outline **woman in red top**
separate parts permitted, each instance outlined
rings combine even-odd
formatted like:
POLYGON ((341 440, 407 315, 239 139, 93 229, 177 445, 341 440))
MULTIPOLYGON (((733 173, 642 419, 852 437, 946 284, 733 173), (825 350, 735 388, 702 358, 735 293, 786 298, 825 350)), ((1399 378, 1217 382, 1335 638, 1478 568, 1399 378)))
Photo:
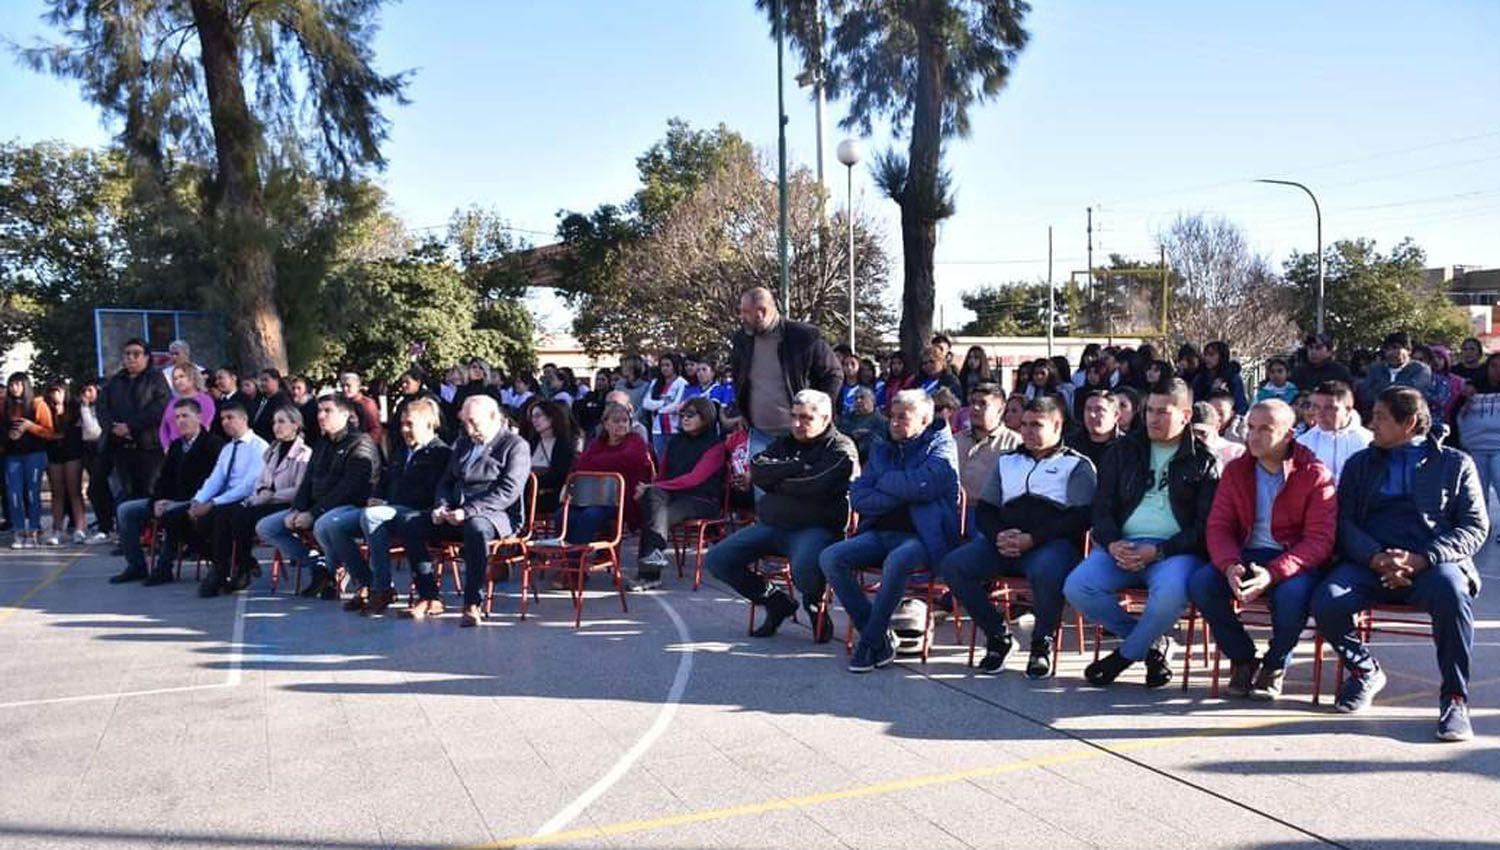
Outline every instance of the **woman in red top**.
MULTIPOLYGON (((655 469, 649 447, 643 438, 632 432, 633 417, 627 408, 617 402, 605 405, 601 421, 601 432, 578 457, 573 467, 573 472, 616 472, 624 477, 625 522, 629 528, 639 525, 639 503, 633 498, 636 488, 654 480, 655 469)), ((577 544, 595 541, 608 522, 613 509, 601 506, 595 507, 571 508, 566 542, 577 544)))
POLYGON ((17 372, 8 376, 5 403, 5 413, 8 426, 3 443, 5 451, 4 465, 6 488, 6 508, 15 536, 10 548, 16 549, 36 547, 40 541, 42 479, 47 467, 47 447, 56 437, 51 410, 43 399, 35 395, 29 374, 17 372))
POLYGON ((631 492, 641 503, 642 531, 638 553, 637 579, 632 583, 632 590, 649 590, 660 586, 661 571, 669 564, 665 551, 671 526, 686 520, 715 518, 722 514, 725 495, 726 451, 715 426, 716 412, 713 402, 700 396, 685 401, 680 410, 680 430, 668 441, 663 462, 663 476, 653 484, 640 484, 631 492))

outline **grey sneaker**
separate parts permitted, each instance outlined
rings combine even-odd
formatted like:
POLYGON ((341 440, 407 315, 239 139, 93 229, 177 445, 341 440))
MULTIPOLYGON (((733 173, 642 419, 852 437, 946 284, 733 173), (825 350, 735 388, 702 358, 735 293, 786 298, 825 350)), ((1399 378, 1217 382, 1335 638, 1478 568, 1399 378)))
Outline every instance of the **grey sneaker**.
POLYGON ((658 549, 653 549, 638 559, 638 566, 647 568, 646 572, 660 572, 670 565, 665 553, 658 549))
POLYGON ((1232 661, 1229 681, 1225 688, 1226 695, 1233 698, 1244 698, 1249 697, 1258 665, 1256 660, 1252 659, 1247 661, 1232 661))
POLYGON ((1466 701, 1462 697, 1452 696, 1444 698, 1436 733, 1437 739, 1449 742, 1467 741, 1473 739, 1473 730, 1466 701))
POLYGON ((1368 708, 1374 698, 1387 683, 1387 677, 1378 665, 1373 672, 1360 676, 1351 675, 1340 689, 1334 706, 1340 713, 1355 713, 1368 708))
POLYGON ((1250 699, 1260 701, 1270 701, 1281 698, 1286 673, 1285 668, 1272 668, 1262 666, 1256 676, 1249 693, 1250 699))

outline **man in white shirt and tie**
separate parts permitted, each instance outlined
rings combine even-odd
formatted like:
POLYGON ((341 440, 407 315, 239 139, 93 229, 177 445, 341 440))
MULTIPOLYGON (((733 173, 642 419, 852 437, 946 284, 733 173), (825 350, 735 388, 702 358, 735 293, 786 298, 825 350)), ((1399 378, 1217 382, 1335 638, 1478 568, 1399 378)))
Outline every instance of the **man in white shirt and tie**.
MULTIPOLYGON (((193 541, 199 552, 207 554, 210 546, 228 545, 233 536, 226 529, 215 529, 215 518, 221 508, 241 502, 250 495, 263 466, 268 443, 251 429, 248 412, 242 405, 231 402, 219 410, 219 419, 227 441, 221 450, 212 471, 195 494, 187 511, 194 524, 193 541)), ((217 565, 233 562, 229 557, 215 557, 215 564, 200 583, 199 595, 206 598, 216 596, 224 589, 230 576, 217 565)))

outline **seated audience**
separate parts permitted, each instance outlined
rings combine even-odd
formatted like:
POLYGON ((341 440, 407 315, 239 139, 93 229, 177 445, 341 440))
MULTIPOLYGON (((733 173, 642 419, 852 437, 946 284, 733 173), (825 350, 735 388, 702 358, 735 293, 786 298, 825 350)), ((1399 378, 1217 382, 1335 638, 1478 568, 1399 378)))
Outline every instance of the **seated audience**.
POLYGON ((1355 410, 1355 397, 1348 384, 1335 380, 1330 380, 1316 386, 1311 392, 1311 405, 1316 424, 1298 437, 1298 442, 1309 448, 1330 471, 1336 485, 1341 478, 1344 466, 1351 457, 1368 446, 1373 438, 1371 432, 1362 426, 1359 415, 1355 410))
POLYGON ((715 412, 713 403, 701 397, 685 402, 680 410, 681 428, 667 444, 661 467, 661 476, 653 483, 639 482, 631 496, 639 501, 642 529, 638 551, 637 576, 630 586, 636 592, 660 587, 662 570, 670 563, 666 551, 671 527, 684 520, 713 518, 721 515, 724 496, 726 457, 724 443, 718 436, 713 420, 715 412))
POLYGON ((852 409, 845 411, 838 419, 838 429, 852 440, 856 448, 861 464, 867 459, 871 443, 888 431, 888 421, 877 409, 875 392, 868 387, 861 386, 854 389, 852 409))
POLYGON ((282 407, 292 403, 290 396, 283 387, 283 379, 279 370, 269 367, 261 370, 257 379, 257 396, 254 406, 250 410, 251 429, 267 444, 274 439, 272 424, 275 411, 282 407))
MULTIPOLYGON (((371 495, 362 506, 353 505, 337 508, 314 526, 319 545, 328 556, 331 565, 342 564, 349 575, 354 590, 343 609, 369 616, 381 616, 398 597, 391 579, 391 538, 407 543, 406 527, 412 520, 430 513, 442 472, 448 467, 452 450, 436 435, 441 419, 441 406, 436 397, 417 397, 402 406, 396 430, 402 442, 385 467, 371 495), (368 559, 357 542, 362 537, 368 546, 368 559)), ((425 539, 415 539, 412 544, 425 547, 425 539)))
POLYGON ((791 434, 779 438, 750 461, 750 482, 765 492, 757 507, 757 522, 739 530, 712 547, 706 558, 707 569, 745 598, 766 607, 766 617, 752 633, 753 637, 772 637, 783 621, 797 610, 797 602, 781 590, 770 585, 749 567, 768 554, 786 557, 818 642, 829 640, 833 631, 822 607, 826 584, 818 562, 823 549, 842 537, 848 520, 848 484, 859 462, 852 441, 832 426, 832 401, 823 391, 803 389, 793 398, 791 434))
MULTIPOLYGON (((633 497, 640 485, 651 482, 655 475, 655 467, 647 439, 634 429, 639 425, 626 405, 613 401, 605 405, 601 420, 600 434, 589 442, 574 464, 574 472, 610 472, 622 474, 626 486, 621 496, 624 500, 624 521, 626 528, 637 528, 640 521, 640 502, 633 497)), ((569 519, 567 542, 571 544, 594 542, 605 528, 615 509, 602 506, 572 507, 569 519)))
POLYGON ((1194 570, 1207 561, 1202 528, 1209 513, 1219 473, 1218 459, 1191 430, 1192 393, 1181 379, 1170 379, 1152 390, 1146 399, 1145 428, 1122 437, 1105 457, 1099 472, 1098 496, 1093 505, 1092 552, 1067 578, 1064 595, 1075 608, 1123 640, 1119 648, 1085 668, 1085 677, 1092 685, 1108 686, 1129 666, 1145 660, 1147 687, 1161 687, 1172 680, 1170 632, 1188 605, 1188 580, 1194 570), (1119 592, 1128 588, 1145 588, 1149 594, 1140 619, 1120 607, 1119 592))
POLYGON ((187 511, 192 499, 216 464, 223 441, 202 426, 200 404, 194 398, 184 397, 173 403, 175 429, 179 435, 170 445, 149 498, 126 501, 117 507, 117 520, 126 569, 109 579, 112 584, 143 580, 147 587, 172 582, 177 545, 190 539, 187 511), (158 524, 155 564, 148 574, 140 538, 144 525, 153 518, 158 524))
POLYGON ((1322 569, 1333 551, 1338 508, 1332 474, 1309 449, 1292 439, 1296 413, 1281 399, 1269 399, 1256 403, 1248 413, 1247 453, 1225 465, 1204 530, 1211 564, 1200 567, 1189 580, 1190 596, 1202 616, 1209 622, 1218 646, 1230 664, 1228 696, 1270 700, 1279 698, 1290 656, 1306 623, 1311 599, 1322 569), (1271 609, 1272 631, 1268 650, 1259 658, 1234 606, 1254 603, 1263 598, 1271 609))
POLYGON ((868 464, 850 486, 850 507, 860 515, 857 535, 826 548, 820 558, 821 569, 859 634, 848 669, 861 674, 892 663, 895 655, 893 635, 888 631, 891 617, 901 600, 909 574, 923 570, 934 571, 958 540, 958 510, 959 480, 956 451, 950 431, 935 415, 930 397, 920 388, 896 393, 891 413, 889 439, 875 442, 868 464), (873 567, 881 568, 880 585, 872 604, 859 579, 856 571, 873 567))
POLYGON ((266 441, 253 432, 247 412, 237 404, 231 403, 220 408, 221 430, 227 441, 220 450, 212 470, 194 495, 186 512, 191 521, 192 545, 203 555, 213 559, 213 564, 200 583, 199 595, 206 598, 217 595, 228 584, 229 572, 215 555, 220 539, 232 537, 227 521, 234 514, 234 508, 250 496, 264 464, 264 458, 268 448, 266 441))
POLYGON ((460 626, 475 627, 483 616, 481 602, 492 541, 514 536, 525 522, 523 496, 531 470, 531 453, 524 439, 508 425, 495 399, 489 395, 470 396, 459 413, 464 434, 456 442, 438 483, 432 509, 402 525, 403 540, 408 541, 407 556, 417 588, 417 601, 405 614, 416 620, 445 613, 428 548, 446 542, 461 542, 464 561, 463 608, 460 626))
POLYGON ((307 469, 289 508, 261 518, 255 530, 264 541, 278 549, 289 564, 298 563, 310 565, 312 573, 310 584, 300 592, 303 597, 337 600, 341 594, 324 552, 313 553, 303 540, 306 534, 316 537, 316 524, 321 521, 333 521, 335 509, 363 506, 369 497, 378 469, 378 454, 371 437, 359 428, 357 407, 347 394, 328 394, 318 399, 318 425, 323 438, 313 450, 307 469))
MULTIPOLYGON (((222 424, 215 422, 216 408, 214 400, 204 389, 203 374, 190 366, 177 365, 172 367, 170 377, 173 398, 191 398, 197 401, 202 412, 201 421, 207 429, 221 437, 225 436, 222 431, 222 424)), ((158 431, 161 446, 170 446, 179 435, 175 422, 175 408, 169 405, 163 412, 158 431)))
POLYGON ((1311 609, 1321 632, 1351 673, 1337 695, 1336 709, 1348 713, 1366 709, 1386 683, 1387 676, 1365 645, 1356 615, 1377 602, 1411 605, 1429 614, 1440 676, 1438 738, 1447 741, 1469 740, 1473 735, 1468 706, 1470 667, 1474 636, 1473 599, 1482 584, 1474 559, 1486 541, 1490 525, 1474 462, 1461 451, 1444 447, 1430 437, 1431 415, 1420 389, 1399 385, 1385 388, 1374 403, 1371 421, 1372 446, 1349 459, 1338 487, 1338 564, 1315 592, 1311 609))
POLYGON ((1068 433, 1066 440, 1069 447, 1088 458, 1097 470, 1102 464, 1105 454, 1123 434, 1119 424, 1120 406, 1118 398, 1105 389, 1079 390, 1083 398, 1081 424, 1068 433))
POLYGON ((1021 444, 1021 436, 1003 425, 1002 416, 1005 399, 1004 392, 997 383, 982 383, 974 386, 968 397, 970 414, 968 428, 956 435, 955 444, 959 465, 961 486, 967 495, 971 510, 995 473, 997 462, 1002 455, 1015 449, 1021 444))
POLYGON ((532 406, 522 432, 532 451, 532 471, 538 475, 538 490, 536 508, 539 515, 550 515, 558 511, 563 486, 578 454, 578 445, 572 429, 572 421, 566 408, 554 402, 542 401, 532 406))
POLYGON ((1050 674, 1055 631, 1062 615, 1064 581, 1080 559, 1082 539, 1087 528, 1097 483, 1094 466, 1086 457, 1062 443, 1064 416, 1058 396, 1043 396, 1029 401, 1022 419, 1021 446, 998 457, 996 469, 973 504, 978 534, 944 558, 940 571, 955 597, 986 636, 986 652, 979 665, 982 672, 999 673, 1013 643, 1008 624, 990 600, 989 581, 1001 575, 1027 578, 1036 611, 1026 674, 1039 679, 1050 674))
POLYGON ((213 513, 213 568, 200 586, 200 595, 211 596, 221 592, 245 590, 261 572, 254 558, 257 524, 268 515, 284 511, 290 506, 301 484, 312 455, 302 436, 303 422, 298 407, 286 405, 272 415, 273 440, 263 452, 260 465, 248 495, 242 502, 223 505, 213 513))

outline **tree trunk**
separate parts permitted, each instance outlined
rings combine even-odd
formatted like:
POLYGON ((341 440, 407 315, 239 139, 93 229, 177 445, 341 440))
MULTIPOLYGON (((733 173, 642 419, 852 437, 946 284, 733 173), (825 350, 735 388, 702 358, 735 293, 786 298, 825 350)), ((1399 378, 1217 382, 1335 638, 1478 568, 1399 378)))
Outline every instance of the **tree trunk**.
POLYGON ((904 271, 900 343, 910 369, 917 369, 921 351, 931 341, 935 300, 934 258, 936 243, 936 227, 943 202, 940 183, 944 78, 946 62, 945 46, 934 39, 932 11, 929 3, 918 3, 911 18, 918 37, 918 74, 912 119, 907 178, 900 198, 904 271))
POLYGON ((232 348, 244 370, 274 367, 285 372, 287 366, 282 323, 276 299, 276 280, 272 242, 268 231, 257 159, 261 131, 247 105, 239 61, 238 33, 223 0, 190 0, 199 40, 217 161, 217 181, 214 208, 220 254, 219 287, 226 298, 232 348))

